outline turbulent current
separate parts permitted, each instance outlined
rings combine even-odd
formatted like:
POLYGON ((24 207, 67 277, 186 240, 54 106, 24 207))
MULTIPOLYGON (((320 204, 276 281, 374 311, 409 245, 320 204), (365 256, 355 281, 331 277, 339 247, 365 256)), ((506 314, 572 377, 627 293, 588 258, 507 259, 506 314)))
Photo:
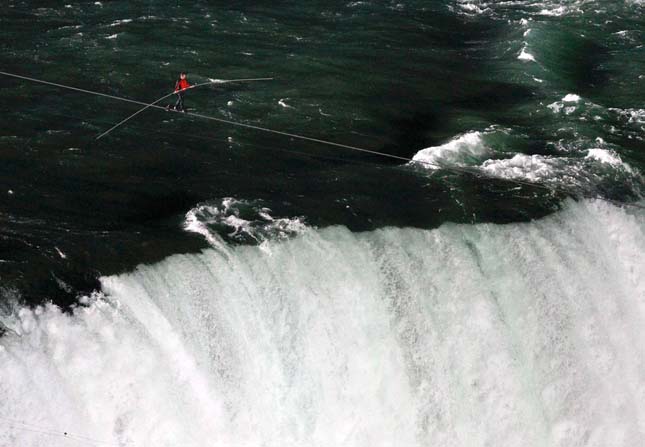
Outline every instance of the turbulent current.
POLYGON ((350 446, 398 445, 487 446, 636 446, 645 442, 645 344, 645 227, 642 213, 634 215, 602 202, 567 203, 563 211, 534 223, 503 225, 446 225, 434 230, 388 228, 356 235, 341 227, 304 231, 291 240, 258 246, 209 249, 200 254, 173 256, 153 266, 140 266, 131 273, 102 278, 102 292, 89 297, 69 315, 52 305, 20 310, 2 320, 9 333, 0 341, 0 391, 3 397, 1 445, 67 445, 67 440, 52 436, 43 438, 42 429, 65 431, 115 445, 350 446))
POLYGON ((637 447, 645 444, 645 3, 640 0, 552 0, 248 1, 53 2, 10 0, 0 8, 0 72, 81 88, 75 91, 0 73, 0 437, 0 447, 83 446, 382 447, 637 447), (97 141, 96 137, 140 108, 109 96, 149 103, 171 93, 179 71, 187 71, 189 83, 206 85, 185 94, 189 115, 148 108, 97 141), (272 78, 262 82, 208 82, 242 78, 272 78))

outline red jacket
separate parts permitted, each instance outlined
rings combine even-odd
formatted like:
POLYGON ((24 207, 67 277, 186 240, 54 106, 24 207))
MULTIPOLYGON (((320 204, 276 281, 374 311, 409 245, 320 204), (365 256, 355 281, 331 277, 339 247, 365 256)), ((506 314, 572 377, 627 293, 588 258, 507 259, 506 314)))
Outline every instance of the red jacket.
POLYGON ((176 83, 175 88, 175 92, 186 89, 190 87, 190 85, 186 79, 179 79, 176 83))

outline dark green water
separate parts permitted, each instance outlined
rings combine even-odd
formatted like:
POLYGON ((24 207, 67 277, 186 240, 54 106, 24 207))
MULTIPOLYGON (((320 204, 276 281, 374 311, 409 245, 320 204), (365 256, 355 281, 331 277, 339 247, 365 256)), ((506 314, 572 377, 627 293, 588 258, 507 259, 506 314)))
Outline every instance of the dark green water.
POLYGON ((525 1, 509 2, 445 1, 327 2, 76 2, 52 7, 50 2, 9 1, 0 14, 0 70, 151 103, 171 90, 178 71, 186 70, 192 83, 215 79, 274 77, 275 81, 209 86, 187 93, 188 108, 202 114, 427 161, 443 167, 394 162, 390 159, 155 110, 146 111, 98 142, 93 137, 138 109, 133 105, 11 78, 2 77, 0 139, 0 280, 5 294, 34 302, 51 299, 63 305, 74 302, 78 294, 96 288, 98 276, 124 271, 175 253, 196 251, 208 245, 202 236, 184 229, 188 213, 202 230, 218 234, 231 243, 248 243, 293 234, 298 223, 320 227, 343 225, 356 232, 387 226, 433 228, 445 223, 514 222, 540 218, 558 209, 564 197, 599 197, 633 204, 642 197, 645 156, 645 9, 640 1, 525 1))
POLYGON ((112 445, 116 446, 345 447, 631 447, 645 445, 645 305, 645 7, 642 0, 511 1, 171 1, 35 2, 7 0, 0 7, 0 71, 147 102, 168 94, 182 69, 191 82, 272 76, 272 82, 216 83, 186 93, 191 113, 382 152, 389 157, 156 109, 146 110, 102 139, 95 137, 140 108, 135 104, 0 75, 0 446, 112 445))

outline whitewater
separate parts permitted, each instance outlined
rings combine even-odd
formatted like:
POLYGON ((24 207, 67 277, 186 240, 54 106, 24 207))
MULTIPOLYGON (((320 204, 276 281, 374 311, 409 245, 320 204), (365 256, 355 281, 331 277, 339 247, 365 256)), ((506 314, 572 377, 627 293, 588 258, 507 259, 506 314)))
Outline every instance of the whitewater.
POLYGON ((197 254, 174 255, 155 265, 141 265, 130 273, 101 278, 101 291, 86 297, 70 315, 52 304, 31 308, 15 306, 0 319, 6 333, 0 340, 0 445, 231 446, 633 446, 645 444, 645 228, 642 210, 596 201, 566 201, 559 212, 529 223, 460 225, 447 223, 436 229, 388 228, 356 234, 341 226, 319 229, 307 227, 291 238, 265 241, 261 246, 218 244, 197 254))

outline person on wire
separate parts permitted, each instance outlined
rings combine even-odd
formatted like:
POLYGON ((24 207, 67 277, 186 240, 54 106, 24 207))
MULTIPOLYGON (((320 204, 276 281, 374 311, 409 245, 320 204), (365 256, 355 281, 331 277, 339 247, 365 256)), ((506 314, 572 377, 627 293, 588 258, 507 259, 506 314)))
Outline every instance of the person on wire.
POLYGON ((173 110, 179 111, 186 112, 184 105, 184 95, 186 90, 193 87, 188 83, 186 77, 186 73, 181 71, 179 79, 176 82, 174 91, 177 96, 177 100, 173 110))

